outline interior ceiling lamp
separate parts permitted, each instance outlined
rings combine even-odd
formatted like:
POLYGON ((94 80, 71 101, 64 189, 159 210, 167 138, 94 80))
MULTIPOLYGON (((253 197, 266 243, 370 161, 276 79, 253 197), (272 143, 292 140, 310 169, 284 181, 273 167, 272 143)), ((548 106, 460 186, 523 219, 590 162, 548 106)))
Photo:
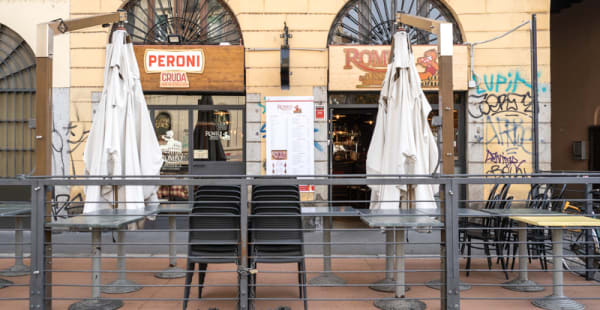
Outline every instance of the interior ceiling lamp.
POLYGON ((290 74, 289 67, 290 59, 289 46, 288 39, 292 37, 292 35, 288 33, 288 27, 284 21, 284 28, 283 33, 279 36, 285 40, 280 50, 280 71, 281 89, 285 90, 289 90, 289 78, 290 74))

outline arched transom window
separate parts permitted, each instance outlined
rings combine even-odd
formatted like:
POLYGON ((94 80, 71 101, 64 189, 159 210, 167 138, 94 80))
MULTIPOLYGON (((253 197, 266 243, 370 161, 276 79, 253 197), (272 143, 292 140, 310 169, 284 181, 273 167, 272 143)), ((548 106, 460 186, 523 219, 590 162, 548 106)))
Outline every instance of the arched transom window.
MULTIPOLYGON (((328 41, 329 45, 351 44, 372 45, 391 45, 393 23, 394 24, 396 12, 400 12, 446 22, 454 23, 454 43, 462 43, 462 36, 458 24, 448 9, 439 0, 350 0, 338 14, 330 30, 328 41)), ((437 35, 409 27, 408 29, 412 44, 437 44, 437 35)))

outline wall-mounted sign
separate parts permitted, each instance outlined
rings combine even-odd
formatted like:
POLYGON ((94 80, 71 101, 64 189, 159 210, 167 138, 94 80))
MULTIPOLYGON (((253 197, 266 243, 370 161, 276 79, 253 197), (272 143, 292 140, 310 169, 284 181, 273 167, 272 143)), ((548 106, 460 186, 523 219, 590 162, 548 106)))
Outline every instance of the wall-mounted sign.
POLYGON ((243 46, 220 46, 152 45, 133 45, 140 72, 143 91, 175 91, 182 89, 197 91, 226 92, 243 92, 245 87, 244 74, 244 53, 243 46))
MULTIPOLYGON (((378 46, 366 45, 329 46, 329 91, 355 91, 380 90, 386 72, 391 46, 382 45, 378 46)), ((421 85, 424 90, 438 90, 438 59, 437 46, 431 45, 412 45, 416 64, 421 80, 421 85)), ((455 45, 453 60, 453 84, 455 90, 467 90, 468 80, 468 61, 467 46, 455 45)))
POLYGON ((146 48, 144 58, 145 73, 152 73, 170 71, 178 71, 198 73, 202 73, 204 68, 204 55, 202 49, 192 50, 171 50, 147 49, 146 48))
POLYGON ((314 107, 313 97, 291 97, 266 97, 266 169, 267 175, 310 175, 314 174, 314 107))

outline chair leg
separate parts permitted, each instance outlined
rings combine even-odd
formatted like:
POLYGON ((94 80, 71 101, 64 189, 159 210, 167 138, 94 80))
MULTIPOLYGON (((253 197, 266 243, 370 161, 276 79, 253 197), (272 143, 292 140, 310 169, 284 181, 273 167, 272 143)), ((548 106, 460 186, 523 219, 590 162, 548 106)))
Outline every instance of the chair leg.
POLYGON ((195 263, 191 262, 187 262, 187 265, 185 278, 184 297, 183 306, 183 310, 186 310, 188 304, 188 300, 190 293, 190 287, 192 280, 193 275, 195 268, 195 263))
POLYGON ((484 240, 484 252, 487 258, 488 265, 488 269, 492 270, 492 264, 491 253, 489 247, 488 240, 484 240))
POLYGON ((201 298, 202 296, 202 292, 206 275, 207 268, 207 264, 205 263, 199 263, 199 277, 198 282, 199 280, 198 293, 198 298, 201 298))
POLYGON ((500 263, 506 279, 508 280, 509 278, 507 270, 507 265, 508 265, 505 259, 504 252, 503 247, 504 249, 504 245, 502 244, 497 243, 496 246, 500 263))
POLYGON ((299 298, 303 298, 302 281, 302 263, 300 262, 298 262, 298 275, 299 293, 299 298))
POLYGON ((471 241, 472 241, 470 237, 467 237, 467 255, 466 272, 466 276, 468 277, 470 273, 471 261, 471 256, 472 250, 471 241))
POLYGON ((519 244, 518 243, 514 243, 516 244, 513 244, 513 255, 512 259, 511 270, 514 270, 515 265, 515 261, 517 256, 519 244))
POLYGON ((307 297, 308 299, 307 293, 307 289, 306 284, 307 286, 306 269, 305 262, 303 259, 299 264, 299 269, 301 272, 301 290, 302 294, 301 295, 303 299, 304 309, 305 310, 309 309, 308 308, 307 303, 307 297))

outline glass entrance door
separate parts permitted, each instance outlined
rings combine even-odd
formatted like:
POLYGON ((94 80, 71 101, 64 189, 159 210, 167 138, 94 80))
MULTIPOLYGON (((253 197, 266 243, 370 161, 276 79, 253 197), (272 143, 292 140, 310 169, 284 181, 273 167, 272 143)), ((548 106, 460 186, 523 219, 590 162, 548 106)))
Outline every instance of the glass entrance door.
POLYGON ((167 95, 147 95, 146 99, 159 141, 165 162, 162 169, 162 174, 226 175, 245 175, 245 114, 244 97, 232 96, 189 96, 167 95))

